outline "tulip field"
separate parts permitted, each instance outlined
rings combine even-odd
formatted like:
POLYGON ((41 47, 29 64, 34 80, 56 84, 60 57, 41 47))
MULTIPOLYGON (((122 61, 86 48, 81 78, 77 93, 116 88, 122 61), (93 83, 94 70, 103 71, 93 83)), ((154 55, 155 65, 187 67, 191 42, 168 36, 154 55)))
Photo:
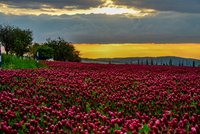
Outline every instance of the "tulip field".
POLYGON ((48 68, 30 69, 8 70, 0 70, 0 133, 11 134, 35 133, 56 134, 118 134, 200 134, 200 68, 186 67, 155 66, 141 65, 123 65, 82 63, 60 62, 45 62, 48 68))

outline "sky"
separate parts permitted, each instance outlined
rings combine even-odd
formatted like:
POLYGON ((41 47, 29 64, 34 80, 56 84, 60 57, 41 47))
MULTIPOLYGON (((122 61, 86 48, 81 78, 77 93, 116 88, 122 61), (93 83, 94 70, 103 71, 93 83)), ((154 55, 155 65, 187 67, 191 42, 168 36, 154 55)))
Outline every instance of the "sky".
POLYGON ((142 44, 129 44, 125 43, 127 44, 91 44, 81 44, 75 45, 77 49, 81 52, 82 52, 80 56, 94 59, 97 58, 102 58, 102 54, 103 56, 103 58, 112 58, 131 57, 154 57, 173 56, 187 58, 200 59, 200 45, 198 44, 189 43, 183 44, 146 44, 148 43, 142 44))
MULTIPOLYGON (((121 48, 120 50, 124 50, 124 54, 115 51, 116 55, 113 57, 120 56, 124 56, 127 50, 125 44, 129 44, 128 46, 136 48, 138 44, 144 48, 149 50, 149 53, 140 54, 145 56, 152 55, 151 53, 155 53, 154 56, 159 56, 158 52, 153 47, 149 47, 149 44, 158 44, 156 47, 160 45, 167 45, 175 50, 179 50, 180 44, 186 48, 183 53, 188 53, 180 56, 185 57, 190 53, 190 57, 200 57, 200 55, 192 55, 192 52, 199 47, 200 41, 200 0, 0 0, 0 24, 5 24, 13 25, 24 28, 33 30, 34 42, 43 42, 48 38, 54 39, 58 37, 62 37, 67 41, 77 44, 77 49, 80 50, 84 57, 91 57, 90 53, 86 53, 89 48, 92 51, 98 49, 99 44, 103 44, 100 48, 104 51, 106 50, 105 45, 109 45, 109 53, 115 49, 114 44, 121 48), (84 50, 82 44, 86 44, 84 50), (90 45, 92 47, 87 47, 86 45, 90 45), (98 46, 95 49, 94 46, 98 46)), ((137 56, 132 53, 130 51, 128 56, 137 56)), ((168 50, 170 56, 173 50, 168 50)), ((167 47, 163 46, 163 52, 167 47)), ((99 56, 105 55, 105 53, 101 53, 99 56)), ((93 57, 97 57, 96 55, 91 56, 93 57)))

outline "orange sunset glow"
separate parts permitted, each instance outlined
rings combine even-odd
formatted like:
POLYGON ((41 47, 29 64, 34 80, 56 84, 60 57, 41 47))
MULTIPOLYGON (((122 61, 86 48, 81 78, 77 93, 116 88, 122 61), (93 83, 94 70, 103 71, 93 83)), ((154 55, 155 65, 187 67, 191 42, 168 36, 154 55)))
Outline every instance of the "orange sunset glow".
POLYGON ((175 56, 180 57, 191 58, 200 59, 200 54, 199 49, 200 51, 200 45, 198 44, 76 44, 75 47, 80 51, 81 55, 81 57, 86 58, 108 58, 127 57, 150 57, 169 56, 175 56))

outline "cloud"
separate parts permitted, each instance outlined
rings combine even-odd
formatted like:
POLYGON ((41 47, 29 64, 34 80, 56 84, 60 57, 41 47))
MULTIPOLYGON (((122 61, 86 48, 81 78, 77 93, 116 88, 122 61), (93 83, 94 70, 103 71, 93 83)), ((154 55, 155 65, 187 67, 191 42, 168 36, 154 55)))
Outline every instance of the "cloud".
POLYGON ((102 0, 0 0, 0 3, 8 4, 10 8, 25 8, 38 9, 47 7, 58 8, 65 8, 65 7, 73 9, 80 8, 84 9, 92 7, 96 7, 104 3, 102 0))
POLYGON ((196 13, 200 13, 200 1, 198 0, 113 0, 114 3, 118 5, 124 5, 129 7, 133 7, 132 6, 137 8, 152 9, 159 11, 172 11, 179 12, 196 13))
POLYGON ((61 15, 65 14, 68 15, 85 14, 105 14, 109 15, 122 14, 128 15, 134 17, 142 17, 153 14, 156 12, 153 10, 141 10, 133 8, 129 8, 129 9, 125 7, 100 7, 84 9, 72 9, 66 8, 60 9, 56 8, 58 9, 48 7, 44 8, 37 9, 27 8, 21 8, 17 7, 13 8, 8 6, 8 5, 0 3, 0 12, 5 14, 20 15, 39 15, 43 14, 52 15, 61 15))
POLYGON ((137 9, 141 11, 143 10, 145 11, 148 9, 150 9, 158 11, 169 11, 185 13, 200 13, 200 0, 0 0, 0 5, 2 9, 2 5, 3 3, 5 7, 6 5, 10 11, 9 13, 14 14, 12 9, 30 9, 34 10, 39 9, 43 14, 44 10, 46 12, 57 12, 63 9, 70 11, 81 10, 83 9, 86 10, 93 8, 110 7, 122 7, 126 6, 128 10, 129 9, 137 9))
POLYGON ((200 37, 199 39, 200 31, 200 14, 194 14, 163 12, 161 12, 156 15, 152 16, 148 16, 143 18, 135 18, 127 17, 123 15, 100 15, 96 14, 84 15, 66 15, 56 16, 42 15, 36 16, 26 15, 20 16, 0 14, 0 24, 9 24, 18 26, 22 28, 29 28, 33 30, 34 36, 35 41, 39 42, 43 42, 48 38, 55 38, 59 36, 63 37, 68 41, 75 43, 188 43, 186 42, 195 43, 200 43, 200 37))

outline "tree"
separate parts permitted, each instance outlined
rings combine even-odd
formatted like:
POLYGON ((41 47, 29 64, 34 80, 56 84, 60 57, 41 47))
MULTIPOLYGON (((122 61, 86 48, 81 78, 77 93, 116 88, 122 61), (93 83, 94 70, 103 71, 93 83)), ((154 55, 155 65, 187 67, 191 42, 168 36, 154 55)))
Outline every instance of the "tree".
POLYGON ((53 58, 54 51, 53 48, 49 47, 46 45, 42 45, 38 47, 37 52, 39 53, 39 57, 37 57, 41 60, 45 60, 48 59, 53 58))
POLYGON ((138 66, 140 63, 139 58, 137 61, 138 66))
POLYGON ((181 62, 179 60, 179 66, 181 66, 181 62))
POLYGON ((32 43, 33 38, 32 37, 32 31, 28 30, 30 29, 24 30, 23 30, 19 28, 15 28, 14 31, 15 38, 14 42, 14 46, 12 50, 17 56, 23 56, 24 54, 24 53, 28 52, 28 48, 32 43))
POLYGON ((172 66, 173 65, 171 57, 169 61, 169 66, 172 66))
POLYGON ((34 44, 29 46, 28 49, 29 53, 28 51, 28 55, 34 58, 36 58, 36 54, 37 50, 40 45, 39 43, 34 43, 34 44))
POLYGON ((28 52, 28 46, 32 44, 32 39, 33 41, 32 35, 32 31, 28 30, 23 30, 17 27, 6 25, 4 26, 0 25, 0 42, 4 47, 7 55, 10 51, 10 53, 14 53, 18 56, 23 56, 24 53, 28 52))
POLYGON ((146 65, 149 65, 148 60, 147 58, 146 61, 146 65))
POLYGON ((47 42, 45 43, 44 44, 50 47, 54 50, 54 54, 53 56, 54 60, 65 61, 72 61, 77 62, 81 61, 80 54, 71 43, 67 42, 63 39, 59 37, 59 38, 55 40, 47 39, 47 42))
POLYGON ((3 46, 4 46, 6 53, 7 54, 11 51, 14 45, 15 36, 14 33, 14 27, 12 26, 6 25, 4 26, 0 25, 0 41, 2 45, 3 46))
POLYGON ((154 65, 153 59, 151 59, 151 65, 154 65))
POLYGON ((195 65, 195 61, 193 61, 193 67, 197 66, 195 65))

